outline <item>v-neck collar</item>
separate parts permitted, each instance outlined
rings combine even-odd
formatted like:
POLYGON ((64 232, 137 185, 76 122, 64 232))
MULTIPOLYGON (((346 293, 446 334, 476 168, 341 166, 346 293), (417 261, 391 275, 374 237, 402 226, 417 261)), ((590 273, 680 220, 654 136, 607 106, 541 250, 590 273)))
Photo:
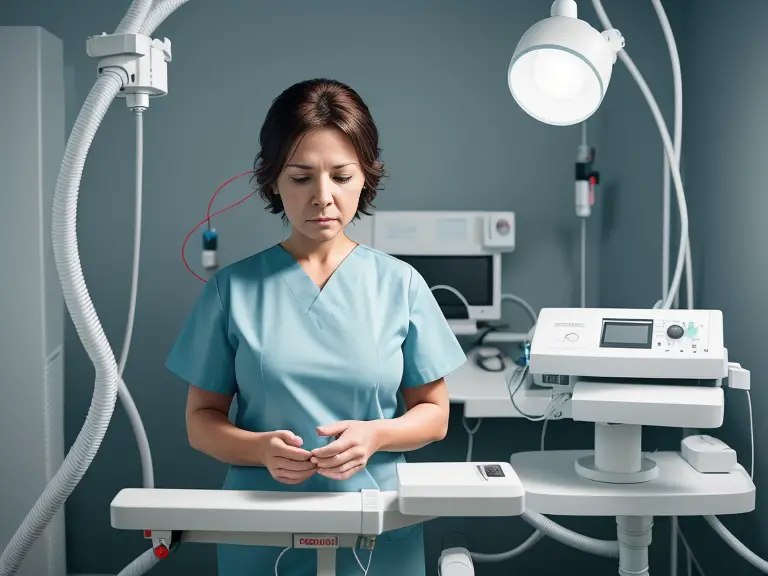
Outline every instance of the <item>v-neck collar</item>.
POLYGON ((347 261, 353 256, 359 245, 354 246, 331 274, 323 287, 321 289, 304 269, 295 257, 291 254, 280 244, 276 244, 273 249, 276 255, 276 260, 280 265, 280 273, 296 300, 307 312, 323 293, 332 288, 334 280, 339 274, 347 261))

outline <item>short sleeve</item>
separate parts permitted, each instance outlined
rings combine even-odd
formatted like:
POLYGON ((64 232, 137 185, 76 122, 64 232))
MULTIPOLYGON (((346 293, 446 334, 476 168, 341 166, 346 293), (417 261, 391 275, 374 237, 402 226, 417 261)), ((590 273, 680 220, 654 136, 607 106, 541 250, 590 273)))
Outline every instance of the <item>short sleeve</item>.
POLYGON ((403 377, 401 387, 413 387, 436 381, 454 371, 465 363, 467 359, 463 350, 443 314, 432 292, 424 279, 417 271, 413 270, 409 291, 410 314, 408 331, 402 347, 404 363, 403 377))
POLYGON ((227 324, 227 315, 220 297, 217 277, 215 276, 207 282, 170 353, 165 367, 188 383, 212 392, 224 394, 234 394, 237 390, 234 367, 235 351, 228 337, 227 324))

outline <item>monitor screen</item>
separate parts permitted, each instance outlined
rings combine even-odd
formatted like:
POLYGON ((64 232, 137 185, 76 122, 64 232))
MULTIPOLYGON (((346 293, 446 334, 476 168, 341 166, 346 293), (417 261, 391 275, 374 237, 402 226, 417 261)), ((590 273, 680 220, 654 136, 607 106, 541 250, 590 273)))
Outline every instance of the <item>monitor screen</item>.
MULTIPOLYGON (((410 264, 422 275, 429 286, 446 285, 451 287, 460 292, 471 306, 480 306, 489 307, 493 305, 493 257, 489 255, 475 256, 409 256, 393 255, 410 264)), ((446 319, 452 320, 467 319, 468 315, 464 304, 451 292, 447 290, 437 290, 433 293, 446 319)))
POLYGON ((602 338, 600 343, 601 347, 618 348, 651 348, 653 324, 652 321, 631 321, 607 320, 604 322, 602 338))

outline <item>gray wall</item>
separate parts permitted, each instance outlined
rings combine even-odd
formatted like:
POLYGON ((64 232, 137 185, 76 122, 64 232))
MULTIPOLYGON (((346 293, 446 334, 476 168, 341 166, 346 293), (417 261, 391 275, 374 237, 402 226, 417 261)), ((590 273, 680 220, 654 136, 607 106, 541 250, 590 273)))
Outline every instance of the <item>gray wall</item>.
MULTIPOLYGON (((768 4, 759 0, 742 0, 726 3, 713 0, 699 0, 693 9, 686 9, 685 41, 681 52, 685 91, 683 155, 687 166, 686 183, 691 206, 692 239, 696 269, 697 307, 723 309, 725 321, 725 338, 732 359, 751 370, 753 414, 755 418, 757 510, 751 514, 722 520, 748 546, 763 558, 768 558, 768 539, 758 519, 765 519, 768 483, 765 479, 765 448, 762 442, 768 430, 762 411, 768 406, 762 383, 768 375, 765 351, 759 338, 765 317, 765 295, 768 288, 767 256, 768 232, 764 220, 768 210, 768 165, 765 161, 765 151, 768 147, 768 117, 765 104, 768 93, 768 69, 765 62, 768 45, 764 24, 768 18, 768 4)), ((684 523, 699 541, 696 554, 710 573, 719 574, 737 570, 739 575, 752 576, 760 573, 727 548, 699 518, 684 523)), ((747 400, 742 392, 734 390, 727 394, 725 424, 717 434, 737 450, 742 463, 749 469, 749 429, 747 400)))
MULTIPOLYGON (((211 193, 225 178, 249 168, 256 152, 258 130, 272 98, 291 83, 314 76, 331 76, 352 84, 369 103, 381 132, 384 158, 391 176, 376 205, 381 209, 514 209, 518 216, 518 249, 505 260, 505 290, 524 296, 534 307, 578 305, 578 222, 573 209, 573 164, 581 130, 547 127, 525 116, 508 93, 505 75, 510 56, 524 29, 547 14, 550 2, 529 0, 421 1, 235 2, 189 2, 157 32, 172 39, 175 57, 170 66, 170 96, 154 102, 146 117, 145 201, 141 278, 134 338, 125 377, 143 417, 153 450, 158 487, 219 487, 226 468, 188 447, 184 425, 185 387, 162 368, 165 357, 201 287, 180 263, 179 247, 188 230, 202 218, 211 193)), ((590 141, 596 145, 603 182, 590 229, 588 305, 649 306, 660 296, 661 147, 648 109, 626 70, 618 63, 603 108, 589 124, 590 141)), ((79 225, 81 256, 90 292, 115 350, 121 345, 128 303, 133 219, 133 121, 121 101, 115 103, 96 137, 83 178, 79 225)), ((124 412, 120 406, 94 464, 67 503, 69 564, 71 573, 114 573, 147 547, 138 534, 119 533, 109 528, 109 502, 120 488, 141 485, 137 450, 124 412)), ((68 75, 67 109, 70 128, 94 79, 96 63, 85 56, 85 36, 115 29, 129 2, 6 0, 0 10, 0 24, 41 25, 64 40, 68 75)), ((672 92, 667 52, 650 3, 604 1, 610 17, 628 38, 628 50, 646 77, 671 124, 672 92)), ((282 239, 282 225, 254 200, 219 218, 222 262, 237 260, 282 239)), ((479 576, 534 570, 541 576, 560 574, 564 566, 598 576, 616 574, 614 561, 591 557, 546 539, 525 556, 504 564, 478 567, 479 576)), ((521 542, 531 530, 518 518, 488 521, 442 520, 428 524, 428 554, 435 559, 444 533, 455 530, 465 532, 473 550, 500 551, 521 542)), ((66 441, 70 446, 84 420, 92 393, 93 370, 70 324, 67 337, 66 441)), ((511 451, 537 450, 541 425, 518 421, 485 421, 477 436, 475 458, 506 459, 511 451)), ((214 548, 190 545, 155 570, 159 574, 213 573, 214 548)), ((448 438, 411 456, 424 460, 462 460, 467 446, 459 409, 454 409, 448 438)), ((558 421, 548 427, 549 448, 591 447, 591 427, 558 421)), ((562 518, 564 524, 601 538, 615 536, 612 519, 562 518)), ((667 537, 665 520, 659 520, 652 552, 654 575, 666 574, 667 537)), ((245 181, 229 187, 220 204, 247 194, 245 181)), ((681 1, 666 2, 674 24, 680 21, 681 1)), ((588 2, 580 2, 583 17, 599 25, 588 2)), ((189 259, 197 265, 199 236, 193 236, 189 259)), ((523 328, 525 316, 510 308, 509 320, 523 328)), ((658 433, 648 441, 674 445, 674 438, 658 433)), ((698 11, 686 3, 685 17, 698 11)))

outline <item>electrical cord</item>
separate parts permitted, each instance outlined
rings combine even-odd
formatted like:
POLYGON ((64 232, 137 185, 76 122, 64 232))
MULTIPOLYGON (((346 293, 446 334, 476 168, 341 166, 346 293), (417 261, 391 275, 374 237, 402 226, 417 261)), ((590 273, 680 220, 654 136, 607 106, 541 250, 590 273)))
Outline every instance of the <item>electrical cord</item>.
POLYGON ((473 428, 470 428, 467 423, 467 419, 464 415, 462 418, 462 424, 466 431, 468 435, 468 445, 467 449, 466 462, 472 462, 473 455, 474 435, 479 429, 482 423, 482 419, 479 419, 473 428))
POLYGON ((508 293, 503 293, 501 297, 502 301, 510 301, 516 303, 524 309, 528 315, 531 321, 532 325, 535 325, 538 319, 536 312, 530 304, 520 297, 514 294, 508 293))
MULTIPOLYGON (((528 414, 521 409, 517 404, 514 398, 521 387, 528 372, 528 365, 520 367, 518 366, 508 381, 508 390, 511 390, 513 381, 517 377, 518 380, 515 389, 510 394, 510 399, 515 409, 525 418, 530 421, 537 422, 544 421, 553 416, 555 412, 550 412, 550 410, 556 410, 558 404, 563 404, 569 401, 572 395, 566 392, 562 393, 554 394, 550 402, 545 409, 544 413, 538 416, 528 414)), ((555 417, 561 417, 560 413, 555 417)))
MULTIPOLYGON (((362 563, 359 558, 355 549, 356 548, 352 548, 353 555, 358 565, 363 572, 363 576, 367 576, 369 571, 374 550, 375 549, 371 549, 368 560, 367 566, 363 567, 362 563)), ((281 551, 276 560, 274 567, 274 572, 275 576, 279 576, 279 563, 282 558, 292 547, 286 547, 281 551)))
POLYGON ((214 201, 220 192, 228 185, 238 179, 254 172, 251 170, 241 173, 230 178, 219 186, 210 199, 207 209, 206 218, 202 220, 188 233, 183 242, 181 248, 181 256, 182 262, 187 270, 200 281, 205 283, 208 281, 193 271, 186 258, 185 253, 186 245, 194 233, 201 227, 206 224, 210 231, 210 222, 212 218, 221 214, 243 203, 256 194, 255 190, 238 201, 212 214, 211 213, 212 206, 214 201))
POLYGON ((367 576, 371 565, 372 556, 373 556, 374 551, 373 547, 370 551, 367 566, 364 568, 358 556, 357 551, 354 547, 352 551, 356 561, 359 566, 363 572, 363 576, 367 576))
POLYGON ((286 547, 281 551, 276 560, 274 567, 274 574, 275 576, 279 576, 278 567, 280 561, 283 556, 291 549, 290 547, 286 547))

